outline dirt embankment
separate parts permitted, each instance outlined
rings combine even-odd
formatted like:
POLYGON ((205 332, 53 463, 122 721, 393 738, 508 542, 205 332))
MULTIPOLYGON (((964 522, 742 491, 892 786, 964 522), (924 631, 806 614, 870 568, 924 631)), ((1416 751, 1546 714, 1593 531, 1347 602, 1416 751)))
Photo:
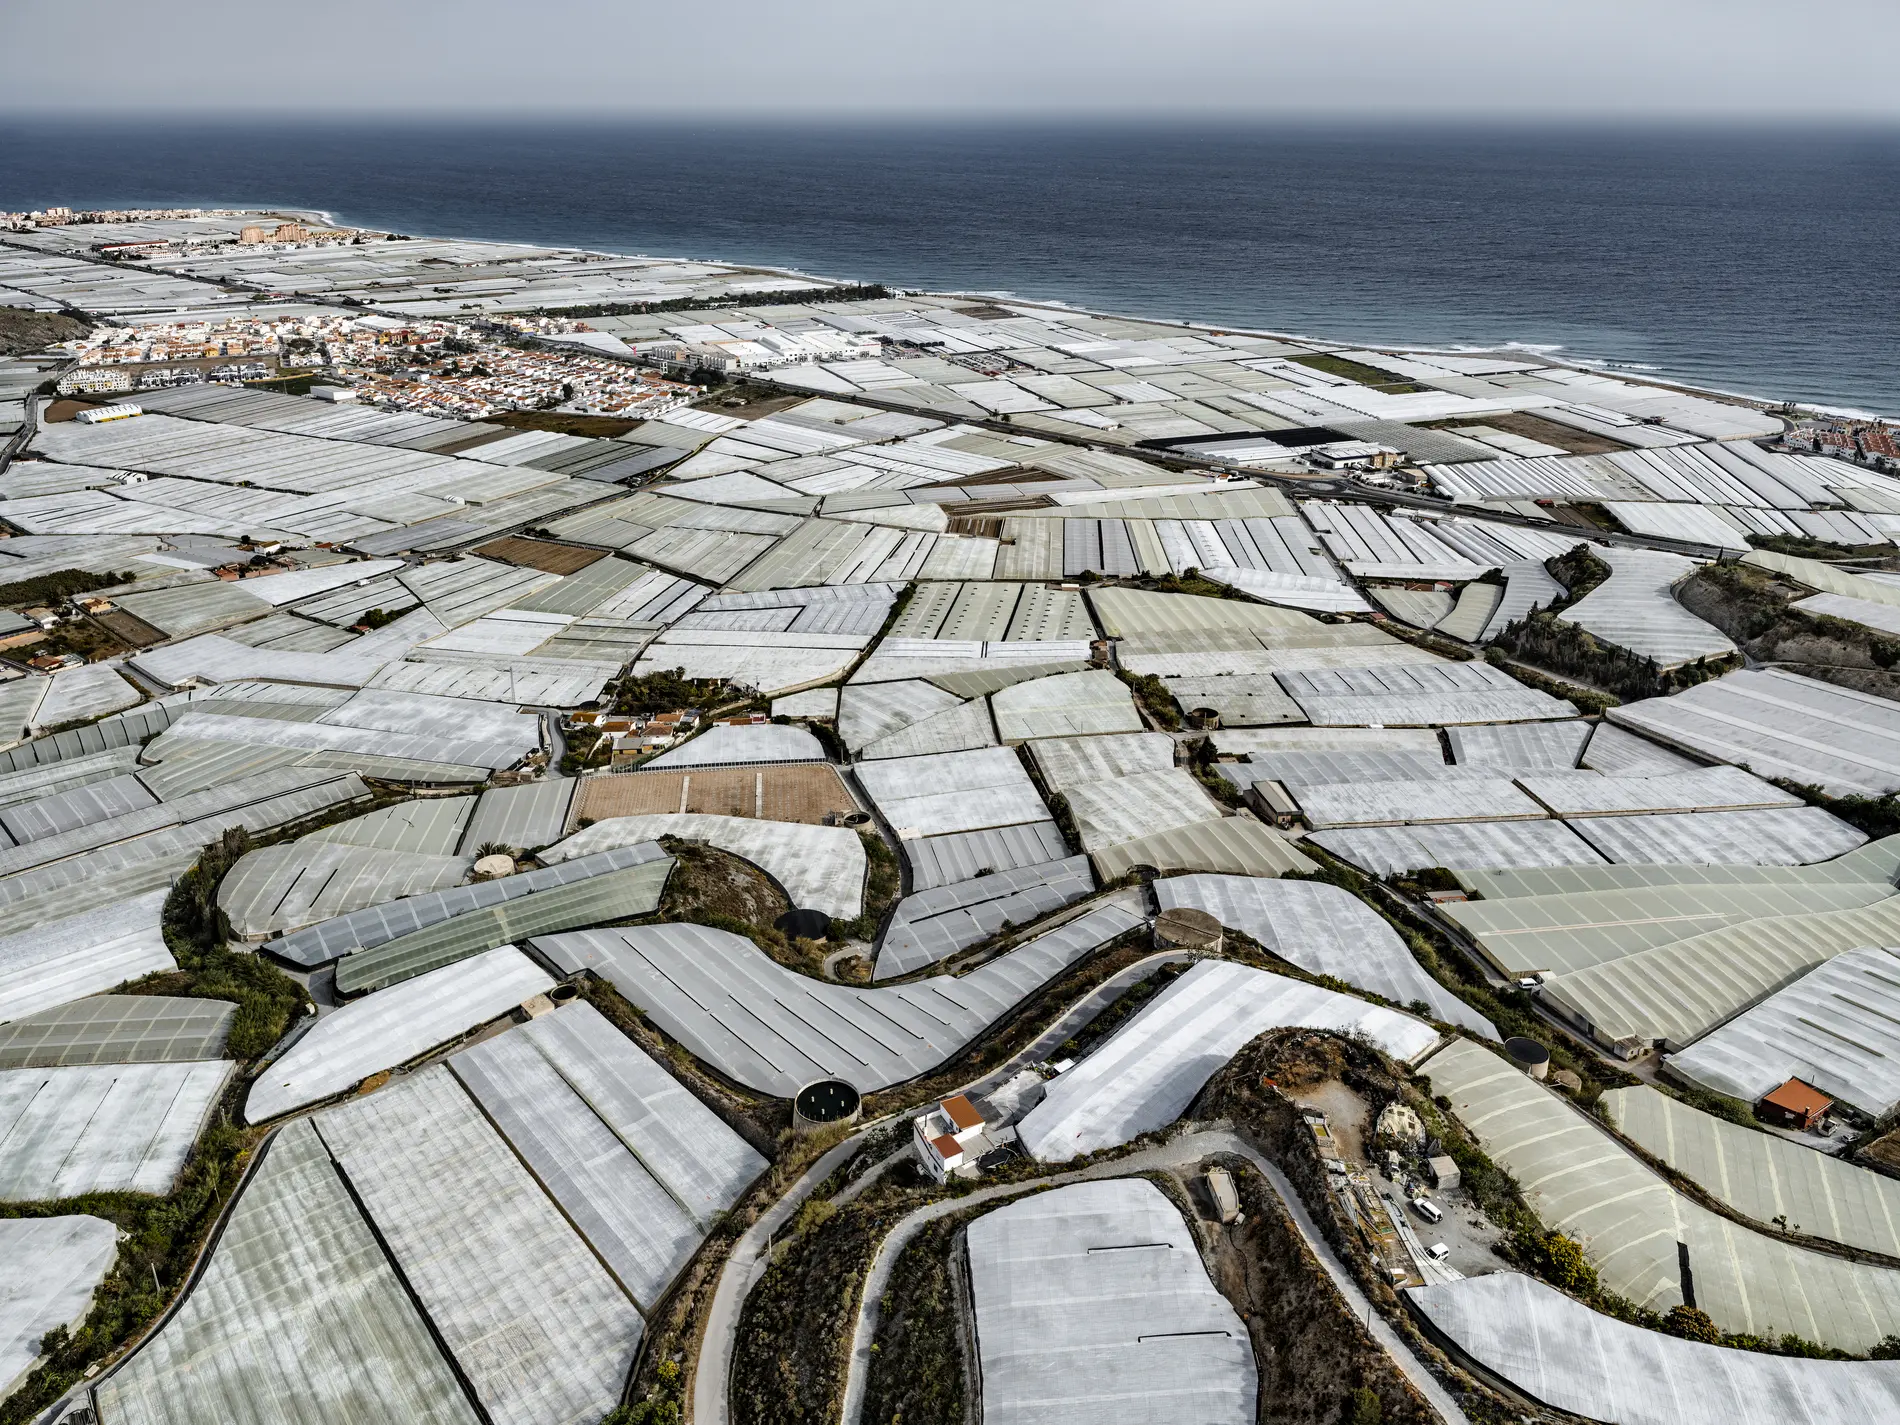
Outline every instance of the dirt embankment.
POLYGON ((36 352, 56 342, 72 340, 82 336, 89 330, 87 323, 63 314, 0 306, 0 356, 36 352))
POLYGON ((1900 699, 1900 642, 1864 625, 1826 615, 1809 614, 1791 606, 1814 591, 1751 565, 1729 563, 1706 566, 1676 590, 1683 607, 1727 634, 1754 661, 1782 666, 1799 674, 1877 696, 1900 699))
MULTIPOLYGON (((1375 1049, 1310 1031, 1281 1031, 1256 1038, 1209 1082, 1190 1112, 1199 1119, 1224 1118, 1285 1172, 1320 1231, 1381 1314, 1405 1337, 1474 1421, 1517 1421, 1523 1413, 1454 1365, 1420 1333, 1388 1281, 1370 1263, 1369 1253, 1342 1211, 1290 1094, 1336 1080, 1350 1088, 1376 1110, 1396 1099, 1428 1112, 1431 1106, 1415 1088, 1398 1080, 1375 1049)), ((1341 1299, 1283 1215, 1278 1226, 1256 1223, 1260 1234, 1248 1253, 1250 1265, 1239 1283, 1251 1296, 1228 1293, 1242 1311, 1257 1311, 1265 1320, 1253 1337, 1261 1367, 1261 1420, 1331 1421, 1354 1418, 1354 1390, 1372 1390, 1384 1421, 1431 1422, 1437 1417, 1341 1299)), ((1251 1223, 1279 1205, 1242 1198, 1251 1223)))

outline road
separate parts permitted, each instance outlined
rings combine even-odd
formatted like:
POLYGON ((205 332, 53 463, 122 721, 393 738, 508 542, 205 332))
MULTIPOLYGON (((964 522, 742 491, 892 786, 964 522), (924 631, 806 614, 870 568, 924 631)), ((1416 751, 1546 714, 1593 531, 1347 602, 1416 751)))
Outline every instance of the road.
MULTIPOLYGON (((1220 1129, 1186 1133, 1168 1142, 1115 1161, 1028 1182, 998 1185, 923 1206, 897 1223, 879 1247, 863 1289, 850 1358, 842 1418, 843 1425, 860 1425, 880 1302, 902 1249, 930 1222, 986 1202, 998 1201, 1045 1187, 1093 1179, 1125 1177, 1155 1170, 1179 1170, 1221 1153, 1243 1157, 1262 1173, 1348 1306, 1447 1425, 1470 1425, 1461 1408, 1392 1326, 1375 1311, 1322 1236, 1282 1172, 1233 1133, 1220 1129)), ((695 1421, 710 1420, 695 1411, 695 1421)))
MULTIPOLYGON (((763 1271, 772 1238, 830 1173, 849 1158, 867 1134, 887 1120, 869 1123, 825 1155, 735 1244, 724 1265, 708 1312, 694 1373, 692 1418, 696 1425, 728 1425, 727 1390, 735 1350, 738 1319, 746 1296, 763 1271)), ((1109 1004, 1118 994, 1164 962, 1183 958, 1177 951, 1150 955, 1116 973, 1069 1009, 1029 1045, 1000 1066, 959 1090, 966 1095, 983 1097, 1027 1065, 1039 1062, 1109 1004)))

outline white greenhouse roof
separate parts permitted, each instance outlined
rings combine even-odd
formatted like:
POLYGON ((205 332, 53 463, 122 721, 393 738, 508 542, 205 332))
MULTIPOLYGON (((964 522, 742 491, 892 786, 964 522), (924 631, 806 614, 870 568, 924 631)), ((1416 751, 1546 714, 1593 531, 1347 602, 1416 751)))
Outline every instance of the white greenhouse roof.
POLYGON ((631 1299, 444 1065, 433 1065, 385 1090, 341 1105, 316 1119, 319 1134, 490 1420, 500 1425, 588 1425, 615 1408, 644 1329, 631 1299), (504 1322, 508 1347, 498 1351, 495 1334, 504 1322))
POLYGON ((0 1297, 0 1401, 9 1396, 40 1359, 41 1338, 56 1328, 77 1329, 89 1313, 93 1294, 117 1257, 119 1229, 111 1222, 88 1214, 38 1218, 0 1218, 0 1260, 8 1264, 8 1285, 0 1297))
POLYGON ((227 1061, 208 1061, 0 1070, 0 1200, 34 1201, 74 1197, 97 1191, 129 1191, 166 1195, 210 1115, 234 1066, 227 1061))
POLYGON ((1752 1102, 1794 1077, 1878 1119, 1900 1101, 1900 1055, 1896 1055, 1896 1023, 1900 1021, 1900 949, 1866 945, 1835 955, 1667 1060, 1673 1072, 1714 1091, 1752 1102))
POLYGON ((1833 795, 1880 795, 1900 788, 1900 703, 1777 670, 1739 671, 1669 696, 1622 705, 1609 711, 1610 720, 1659 741, 1711 759, 1740 765, 1763 777, 1817 785, 1833 795))
POLYGON ((1809 1360, 1688 1341, 1605 1316, 1540 1281, 1517 1272, 1496 1272, 1407 1291, 1407 1301, 1466 1356, 1542 1405, 1593 1420, 1613 1420, 1625 1425, 1698 1425, 1717 1420, 1738 1425, 1840 1425, 1895 1417, 1900 1411, 1900 1363, 1809 1360))
POLYGON ((854 770, 857 780, 899 837, 930 836, 1049 820, 1049 814, 1015 751, 1001 747, 859 764, 854 770))
POLYGON ((590 969, 603 976, 668 1034, 727 1077, 760 1092, 787 1099, 816 1078, 841 1077, 865 1093, 919 1076, 945 1061, 996 1019, 1089 952, 1143 922, 1140 914, 1116 899, 958 978, 941 976, 893 987, 865 989, 819 981, 782 968, 739 935, 693 924, 639 926, 538 937, 533 946, 567 975, 590 969))
POLYGON ((1458 1039, 1434 1055, 1421 1068, 1493 1159, 1523 1187, 1527 1201, 1546 1225, 1583 1244, 1605 1288, 1651 1310, 1665 1312, 1684 1300, 1682 1269, 1685 1253, 1697 1305, 1725 1331, 1776 1337, 1786 1332, 1852 1352, 1864 1352, 1888 1334, 1900 1333, 1900 1274, 1808 1250, 1773 1235, 1745 1228, 1679 1194, 1588 1116, 1505 1060, 1470 1041, 1458 1039))
POLYGON ((1043 1161, 1064 1161, 1123 1143, 1173 1122, 1228 1059, 1258 1035, 1272 1028, 1301 1027, 1367 1035, 1393 1058, 1412 1061, 1440 1042, 1438 1032, 1412 1016, 1292 979, 1230 962, 1202 961, 1154 999, 1089 1056, 1050 1084, 1048 1095, 1018 1126, 1025 1149, 1043 1161))
POLYGON ((1276 955, 1310 973, 1335 978, 1401 1006, 1423 1000, 1431 1018, 1463 1026, 1495 1040, 1496 1028, 1430 975, 1415 959, 1396 931, 1365 902, 1338 886, 1310 881, 1199 874, 1156 880, 1154 890, 1161 910, 1183 906, 1207 912, 1228 928, 1242 932, 1276 955))
POLYGON ((664 834, 690 841, 701 841, 754 863, 785 890, 794 907, 816 910, 833 917, 851 920, 861 913, 867 859, 859 834, 853 829, 694 813, 662 813, 610 818, 594 823, 546 850, 541 859, 550 863, 563 862, 604 850, 655 840, 664 834))
POLYGON ((618 1283, 642 1306, 650 1309, 713 1224, 767 1164, 745 1142, 586 1002, 574 1002, 453 1056, 448 1066, 604 1260, 618 1283))
POLYGON ((1247 1327, 1207 1275, 1193 1231, 1162 1191, 1142 1178, 1077 1183, 1020 1199, 978 1217, 966 1229, 984 1419, 992 1425, 1091 1425, 1109 1419, 1130 1424, 1192 1421, 1197 1425, 1251 1425, 1256 1413, 1256 1370, 1247 1327))
POLYGON ((1760 1131, 1704 1113, 1645 1084, 1606 1092, 1601 1099, 1611 1123, 1628 1139, 1745 1217, 1765 1226, 1784 1219, 1790 1230, 1892 1257, 1900 1257, 1900 1181, 1773 1133, 1760 1131))
POLYGON ((533 996, 551 990, 554 982, 514 946, 502 946, 361 998, 326 1014, 258 1077, 246 1099, 245 1118, 254 1123, 340 1093, 374 1073, 399 1066, 511 1010, 533 996))
POLYGON ((176 968, 161 933, 160 913, 168 891, 155 890, 0 937, 0 1021, 6 1021, 88 996, 149 974, 176 968))
POLYGON ((660 770, 826 760, 823 745, 805 728, 766 723, 759 725, 715 725, 700 735, 646 763, 647 770, 660 770))

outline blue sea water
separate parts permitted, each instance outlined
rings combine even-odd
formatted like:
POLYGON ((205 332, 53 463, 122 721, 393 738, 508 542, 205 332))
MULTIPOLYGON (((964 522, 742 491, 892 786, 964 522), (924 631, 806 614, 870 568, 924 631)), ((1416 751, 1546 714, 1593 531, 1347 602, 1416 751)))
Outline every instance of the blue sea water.
POLYGON ((686 125, 645 122, 230 121, 102 124, 0 121, 0 207, 258 203, 326 210, 345 222, 411 231, 755 262, 901 286, 1003 292, 1103 309, 1369 342, 1561 348, 1563 355, 1735 391, 1900 414, 1900 131, 1485 131, 1446 128, 686 125))

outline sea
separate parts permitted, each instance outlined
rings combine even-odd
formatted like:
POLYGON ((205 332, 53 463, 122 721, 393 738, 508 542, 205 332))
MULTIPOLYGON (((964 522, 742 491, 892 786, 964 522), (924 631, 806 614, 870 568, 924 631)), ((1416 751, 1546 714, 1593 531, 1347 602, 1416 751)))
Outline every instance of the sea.
POLYGON ((1274 124, 888 123, 290 119, 256 115, 205 120, 83 122, 0 119, 0 209, 68 206, 279 206, 327 212, 337 221, 375 228, 760 264, 900 287, 989 293, 1359 343, 1545 351, 1565 360, 1778 400, 1900 416, 1900 129, 1378 127, 1274 124))

